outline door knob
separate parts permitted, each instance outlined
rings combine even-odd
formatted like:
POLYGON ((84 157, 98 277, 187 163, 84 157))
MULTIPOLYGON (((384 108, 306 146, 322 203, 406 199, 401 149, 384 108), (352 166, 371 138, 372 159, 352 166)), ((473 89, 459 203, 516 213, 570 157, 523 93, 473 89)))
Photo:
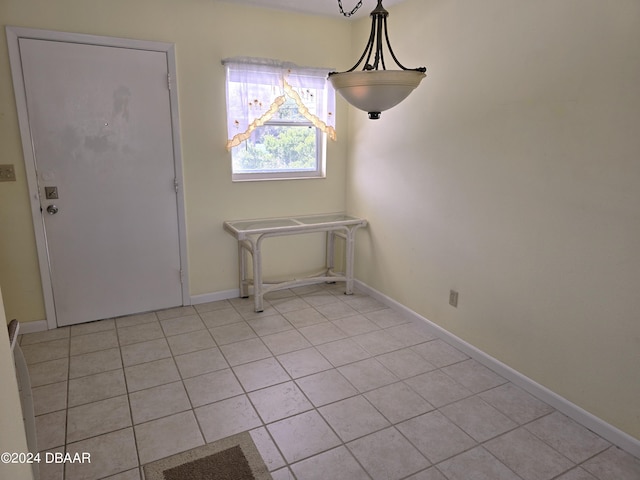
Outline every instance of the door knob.
POLYGON ((58 212, 59 208, 55 205, 52 204, 47 207, 46 210, 50 215, 54 215, 58 212))

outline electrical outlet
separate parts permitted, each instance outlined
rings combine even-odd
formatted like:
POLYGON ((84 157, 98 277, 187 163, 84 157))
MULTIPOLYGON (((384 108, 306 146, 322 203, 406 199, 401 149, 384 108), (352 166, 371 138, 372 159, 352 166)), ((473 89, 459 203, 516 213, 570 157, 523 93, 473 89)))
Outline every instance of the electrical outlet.
POLYGON ((0 165, 0 182, 9 181, 16 181, 16 179, 14 165, 0 165))
POLYGON ((449 304, 454 307, 457 307, 458 303, 458 292, 453 290, 450 290, 449 300, 449 304))

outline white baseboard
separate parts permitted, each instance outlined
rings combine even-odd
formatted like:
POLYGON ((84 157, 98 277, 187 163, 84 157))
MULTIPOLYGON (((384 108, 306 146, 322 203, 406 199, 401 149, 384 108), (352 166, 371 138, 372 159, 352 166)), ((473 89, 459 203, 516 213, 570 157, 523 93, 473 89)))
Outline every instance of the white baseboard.
POLYGON ((20 322, 19 326, 20 330, 20 334, 36 333, 37 332, 45 331, 49 329, 48 325, 47 320, 38 320, 40 321, 20 322))
POLYGON ((505 378, 597 434, 636 457, 640 457, 640 440, 631 436, 585 410, 559 395, 482 351, 394 300, 360 281, 355 280, 358 289, 393 309, 402 312, 408 317, 424 323, 432 333, 505 378))
POLYGON ((191 304, 194 305, 235 298, 239 297, 240 293, 240 289, 232 289, 234 290, 229 290, 205 294, 195 295, 191 296, 191 304))

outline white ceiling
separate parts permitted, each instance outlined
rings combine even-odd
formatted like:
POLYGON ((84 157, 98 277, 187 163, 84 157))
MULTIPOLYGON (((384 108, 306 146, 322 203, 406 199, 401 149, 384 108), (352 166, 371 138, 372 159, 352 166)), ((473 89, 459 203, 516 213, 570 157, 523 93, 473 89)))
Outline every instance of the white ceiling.
MULTIPOLYGON (((222 0, 234 3, 239 3, 281 10, 285 10, 310 14, 338 17, 342 17, 337 0, 222 0)), ((355 19, 367 17, 377 5, 377 0, 362 0, 362 6, 352 18, 355 19)), ((357 4, 359 0, 342 0, 343 9, 349 13, 357 4)), ((387 8, 404 0, 383 0, 383 6, 387 8)))

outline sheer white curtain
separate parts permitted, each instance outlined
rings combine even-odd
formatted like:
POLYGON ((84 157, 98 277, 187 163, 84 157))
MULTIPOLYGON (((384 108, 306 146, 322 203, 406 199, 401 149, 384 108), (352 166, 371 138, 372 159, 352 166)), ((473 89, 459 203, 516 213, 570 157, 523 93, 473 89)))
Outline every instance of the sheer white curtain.
POLYGON ((228 150, 240 144, 251 136, 251 132, 272 118, 289 97, 296 102, 299 112, 315 126, 327 134, 332 140, 336 140, 335 123, 335 93, 330 83, 326 80, 328 73, 331 69, 300 67, 294 64, 268 59, 239 57, 222 60, 226 70, 226 79, 228 137, 227 146, 228 150))

